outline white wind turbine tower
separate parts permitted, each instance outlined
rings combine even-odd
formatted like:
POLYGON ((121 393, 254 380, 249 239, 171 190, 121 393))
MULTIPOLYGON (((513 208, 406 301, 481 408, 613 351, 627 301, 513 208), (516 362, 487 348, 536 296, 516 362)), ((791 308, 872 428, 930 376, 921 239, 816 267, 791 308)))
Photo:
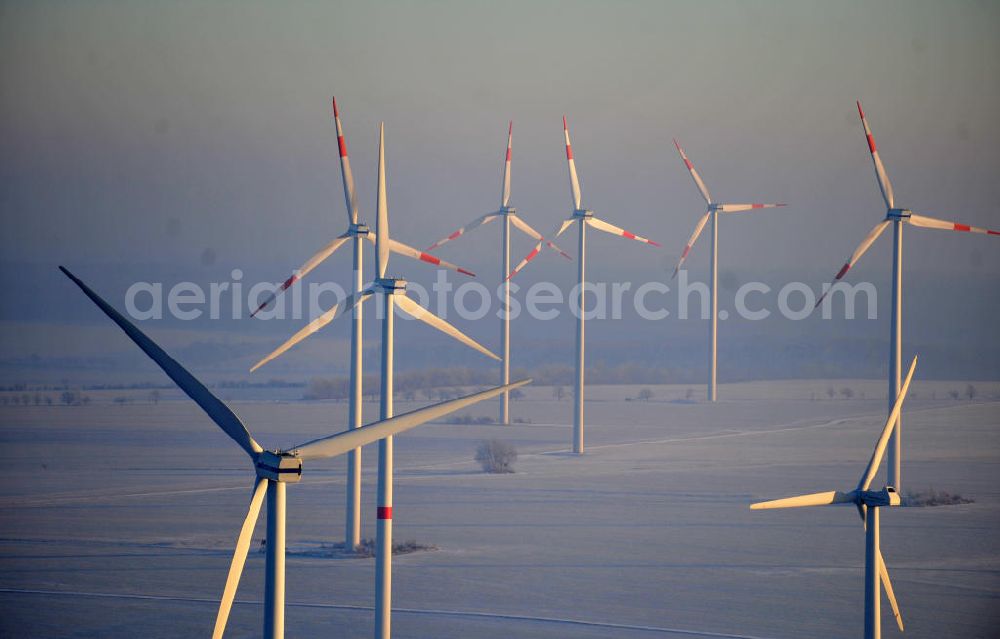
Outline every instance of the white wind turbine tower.
POLYGON ((755 503, 749 507, 753 510, 802 507, 852 503, 856 506, 865 526, 866 540, 864 580, 865 578, 864 639, 879 639, 881 634, 880 583, 884 584, 886 593, 899 629, 903 632, 903 623, 885 563, 880 548, 880 532, 879 509, 885 506, 900 506, 899 492, 893 487, 888 485, 877 491, 869 490, 887 447, 895 421, 899 415, 918 360, 915 356, 894 403, 868 464, 855 489, 849 492, 831 491, 755 503))
MULTIPOLYGON (((842 279, 891 222, 893 226, 893 250, 891 320, 888 402, 891 408, 899 391, 901 370, 901 341, 902 307, 901 300, 902 278, 902 235, 904 222, 918 227, 993 235, 1000 235, 1000 232, 916 214, 909 210, 895 206, 893 189, 876 147, 875 141, 860 103, 857 102, 858 111, 862 122, 880 190, 887 208, 886 215, 863 240, 835 277, 834 284, 842 279)), ((901 420, 897 419, 888 451, 887 471, 889 484, 901 491, 901 420)), ((817 308, 831 289, 827 288, 816 302, 817 308)))
MULTIPOLYGON (((503 283, 503 311, 501 338, 501 383, 509 383, 510 341, 510 284, 507 276, 510 271, 510 224, 539 242, 545 242, 548 246, 568 259, 572 259, 551 242, 547 242, 539 233, 516 214, 516 209, 510 206, 511 182, 512 121, 509 126, 505 160, 502 175, 502 184, 499 210, 484 215, 436 242, 425 250, 432 251, 444 244, 462 236, 467 232, 498 219, 502 220, 501 233, 501 276, 503 283)), ((499 424, 509 424, 509 393, 503 393, 500 400, 499 424)))
MULTIPOLYGON (((636 235, 595 217, 593 211, 581 208, 581 191, 577 174, 565 115, 563 119, 565 144, 573 209, 571 216, 563 221, 557 231, 551 236, 551 240, 558 238, 572 223, 577 222, 579 227, 578 257, 579 293, 579 313, 577 322, 575 359, 576 363, 574 393, 574 414, 573 453, 582 454, 584 450, 584 384, 585 374, 584 363, 585 325, 583 312, 586 254, 586 227, 591 226, 598 230, 659 247, 658 243, 636 235)), ((544 239, 538 242, 535 247, 515 268, 507 277, 510 278, 524 268, 541 250, 544 239)))
POLYGON ((708 221, 711 220, 711 245, 710 298, 711 312, 709 379, 707 396, 708 400, 714 402, 717 398, 717 350, 718 306, 718 213, 733 213, 751 210, 786 206, 782 203, 724 203, 714 202, 704 182, 675 138, 673 142, 707 205, 707 210, 699 220, 684 249, 672 276, 674 279, 708 221))
POLYGON ((263 636, 267 639, 281 639, 284 635, 286 495, 285 484, 299 482, 303 471, 303 462, 324 459, 346 454, 359 447, 394 435, 529 382, 525 380, 420 409, 409 413, 312 441, 287 449, 264 450, 229 406, 222 401, 148 337, 64 267, 59 268, 110 318, 230 437, 247 453, 251 460, 256 476, 248 513, 240 529, 219 607, 213 632, 213 639, 222 639, 247 556, 253 532, 266 494, 267 502, 267 533, 263 636))
MULTIPOLYGON (((281 284, 277 291, 260 304, 251 316, 255 315, 330 256, 349 239, 353 239, 353 259, 354 293, 363 291, 363 239, 375 243, 375 235, 365 223, 360 222, 355 187, 349 160, 345 138, 337 104, 334 96, 332 103, 335 120, 344 193, 349 226, 345 232, 335 238, 314 255, 281 284)), ((359 305, 355 309, 352 320, 351 345, 349 423, 351 428, 358 428, 363 424, 362 405, 363 358, 362 309, 359 305)), ((360 447, 348 455, 346 493, 345 524, 345 549, 353 549, 360 543, 361 451, 360 447)), ((395 240, 389 240, 389 250, 419 260, 472 276, 471 272, 395 240)))
MULTIPOLYGON (((407 314, 428 324, 481 353, 498 360, 497 356, 442 319, 431 313, 406 295, 406 280, 386 275, 390 250, 384 152, 384 126, 380 123, 379 130, 376 244, 378 276, 372 285, 351 296, 341 304, 336 305, 297 333, 278 348, 255 365, 254 369, 275 358, 347 311, 353 309, 378 291, 383 302, 382 314, 381 404, 380 419, 385 420, 393 417, 393 379, 394 311, 396 306, 407 314)), ((380 639, 386 639, 390 636, 391 604, 392 493, 393 471, 393 439, 389 436, 379 440, 379 464, 377 516, 375 616, 375 636, 380 639)))

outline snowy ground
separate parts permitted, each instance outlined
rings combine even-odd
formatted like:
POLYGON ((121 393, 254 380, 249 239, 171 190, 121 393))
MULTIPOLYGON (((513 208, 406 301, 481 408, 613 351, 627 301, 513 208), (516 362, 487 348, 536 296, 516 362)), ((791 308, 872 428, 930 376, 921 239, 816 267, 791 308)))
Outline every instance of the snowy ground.
MULTIPOLYGON (((394 637, 860 637, 864 531, 852 507, 749 512, 751 500, 854 487, 870 452, 885 413, 884 386, 861 381, 854 399, 827 400, 823 382, 769 382, 723 386, 719 404, 677 402, 687 388, 656 387, 653 402, 623 401, 638 389, 594 388, 587 406, 587 455, 569 456, 571 402, 551 400, 551 389, 535 388, 513 413, 534 423, 514 426, 429 425, 396 439, 395 538, 437 545, 439 550, 394 558, 394 637), (485 476, 471 460, 479 439, 504 437, 521 452, 514 475, 485 476)), ((0 637, 164 637, 208 636, 252 478, 247 458, 188 401, 147 404, 0 408, 4 464, 0 476, 0 637)), ((1000 404, 993 400, 955 401, 945 396, 954 385, 922 389, 904 408, 904 488, 948 490, 976 500, 972 505, 886 510, 882 520, 883 548, 910 637, 995 637, 1000 615, 1000 404)), ((287 636, 371 636, 374 560, 317 558, 312 551, 343 538, 343 463, 307 464, 303 482, 288 489, 287 636)), ((265 447, 288 446, 342 428, 345 404, 236 402, 235 408, 265 447)), ((260 634, 263 555, 251 553, 230 622, 230 637, 260 634)), ((364 535, 373 536, 375 448, 365 449, 364 535)), ((899 635, 886 611, 883 636, 899 635)), ((494 415, 494 402, 471 411, 476 415, 494 415)))

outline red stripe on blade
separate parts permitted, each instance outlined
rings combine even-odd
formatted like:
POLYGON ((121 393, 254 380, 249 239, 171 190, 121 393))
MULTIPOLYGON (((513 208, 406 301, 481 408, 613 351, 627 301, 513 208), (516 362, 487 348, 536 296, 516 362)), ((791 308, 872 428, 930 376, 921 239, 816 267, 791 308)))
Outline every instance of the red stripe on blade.
POLYGON ((280 290, 284 291, 298 280, 298 276, 293 275, 287 279, 281 286, 280 290))
POLYGON ((440 259, 432 255, 425 253, 420 253, 420 260, 436 265, 440 264, 440 259))
POLYGON ((510 162, 511 160, 511 149, 509 146, 506 151, 506 162, 510 162))
POLYGON ((452 240, 462 235, 463 229, 459 229, 448 236, 448 240, 452 240))
POLYGON ((346 142, 343 136, 338 136, 339 153, 341 157, 347 157, 348 153, 347 152, 346 142))
POLYGON ((567 160, 573 160, 573 154, 571 148, 571 146, 567 144, 566 147, 566 154, 567 160))
POLYGON ((381 520, 392 520, 392 506, 378 506, 377 509, 377 518, 381 520))
POLYGON ((764 208, 764 204, 759 204, 755 203, 750 206, 754 209, 764 208))
POLYGON ((850 263, 846 263, 838 273, 835 278, 835 280, 838 280, 842 278, 848 271, 851 267, 850 263))
POLYGON ((962 224, 958 223, 954 223, 954 230, 959 231, 963 231, 967 232, 971 230, 969 226, 967 225, 962 224))
POLYGON ((474 273, 465 269, 458 267, 458 272, 465 275, 472 277, 476 277, 474 273))
POLYGON ((694 168, 690 160, 685 157, 684 162, 687 168, 693 172, 694 168))
POLYGON ((866 135, 870 151, 873 155, 877 150, 874 138, 872 134, 868 134, 866 135))
POLYGON ((623 237, 630 239, 637 239, 635 235, 632 233, 627 231, 623 231, 622 233, 623 237))

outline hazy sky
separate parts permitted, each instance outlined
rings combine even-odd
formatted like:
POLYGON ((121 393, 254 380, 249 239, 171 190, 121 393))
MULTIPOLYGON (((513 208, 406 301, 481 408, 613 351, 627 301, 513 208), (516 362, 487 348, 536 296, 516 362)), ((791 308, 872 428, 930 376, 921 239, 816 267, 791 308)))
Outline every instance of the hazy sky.
MULTIPOLYGON (((422 245, 479 212, 496 208, 506 120, 515 120, 514 200, 529 220, 548 230, 569 207, 559 117, 569 115, 586 204, 625 226, 661 240, 672 257, 679 251, 703 206, 669 141, 678 136, 718 198, 787 200, 790 208, 725 221, 726 258, 751 268, 816 259, 835 270, 882 211, 853 100, 862 98, 902 205, 980 225, 999 224, 1000 110, 1000 7, 994 3, 886 2, 324 3, 272 6, 241 3, 4 3, 0 20, 3 233, 0 248, 6 259, 41 261, 195 260, 210 246, 225 265, 255 260, 296 262, 318 245, 317 233, 337 231, 345 222, 328 97, 339 96, 364 210, 372 210, 376 122, 386 120, 392 220, 396 235, 422 245)), ((968 252, 982 252, 981 268, 1000 267, 1000 249, 985 239, 916 231, 914 242, 934 253, 921 266, 932 270, 971 267, 968 252)), ((476 256, 479 248, 470 243, 448 254, 476 256)))
MULTIPOLYGON (((704 206, 669 140, 678 136, 718 200, 785 201, 788 208, 724 218, 720 230, 724 269, 736 269, 744 281, 774 269, 833 274, 884 211, 853 101, 863 101, 900 204, 929 215, 1000 228, 1000 72, 1000 4, 984 2, 536 2, 216 3, 27 2, 0 4, 0 211, 3 215, 0 254, 5 262, 112 266, 141 280, 149 262, 202 269, 205 279, 226 279, 232 267, 278 280, 346 225, 329 96, 339 97, 364 217, 374 209, 376 123, 386 121, 390 211, 394 236, 422 247, 497 204, 507 120, 514 119, 513 202, 527 221, 548 232, 570 208, 560 117, 568 115, 585 204, 608 220, 664 243, 659 253, 609 237, 593 237, 590 273, 595 277, 666 277, 704 206)), ((993 282, 1000 273, 1000 242, 996 238, 907 229, 907 273, 993 282)), ((440 252, 496 281, 495 227, 440 252)), ((889 269, 890 242, 884 237, 854 272, 861 278, 884 279, 889 269)), ((572 276, 572 265, 542 260, 526 277, 572 276)), ((709 251, 700 244, 687 264, 703 278, 709 251)), ((0 306, 0 319, 26 300, 6 299, 0 306)), ((415 265, 404 274, 431 279, 415 265)), ((529 248, 522 241, 514 248, 515 260, 529 248)))

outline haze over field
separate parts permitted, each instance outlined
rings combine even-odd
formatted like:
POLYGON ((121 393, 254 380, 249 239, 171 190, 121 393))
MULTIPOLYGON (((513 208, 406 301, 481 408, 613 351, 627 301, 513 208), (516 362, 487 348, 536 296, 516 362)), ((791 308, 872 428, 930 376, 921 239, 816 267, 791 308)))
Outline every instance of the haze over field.
MULTIPOLYGON (((596 281, 665 281, 703 205, 669 142, 676 135, 719 198, 789 202, 788 208, 726 218, 721 225, 723 309, 741 283, 760 280, 777 289, 798 280, 819 291, 883 211, 853 101, 863 99, 901 203, 923 212, 982 226, 999 226, 1000 96, 996 6, 990 3, 591 3, 418 4, 242 5, 86 3, 41 3, 5 5, 0 26, 0 127, 6 150, 0 159, 2 284, 0 361, 9 381, 30 366, 39 382, 61 378, 69 363, 123 350, 110 331, 71 328, 102 322, 71 293, 53 266, 67 262, 119 305, 133 281, 224 283, 238 267, 246 282, 279 281, 344 224, 330 96, 340 96, 364 217, 373 215, 375 123, 387 121, 390 202, 394 236, 421 247, 496 204, 505 123, 514 119, 513 205, 544 233, 569 210, 559 117, 570 117, 585 203, 627 228, 661 241, 662 250, 636 251, 608 237, 591 242, 590 275, 596 281)), ((925 353, 925 373, 935 377, 996 378, 1000 373, 991 319, 1000 315, 1000 253, 992 239, 914 229, 907 233, 904 348, 925 353)), ((764 302, 775 314, 765 322, 731 320, 721 328, 722 358, 748 353, 720 368, 722 377, 752 378, 746 359, 776 363, 758 376, 879 376, 888 317, 889 240, 883 238, 849 276, 879 289, 879 319, 844 322, 789 321, 777 316, 774 293, 764 302), (814 361, 847 349, 870 357, 811 370, 794 353, 814 361)), ((659 367, 703 368, 703 320, 676 320, 677 300, 667 298, 670 321, 592 321, 592 346, 613 366, 619 353, 642 351, 659 367)), ((190 322, 150 322, 149 329, 180 328, 179 344, 210 345, 226 377, 235 377, 300 322, 213 322, 204 317, 190 322)), ((514 359, 570 361, 569 317, 553 321, 516 323, 514 359)), ((441 256, 474 270, 492 291, 499 278, 493 256, 497 229, 442 248, 441 256)), ((568 292, 574 265, 545 255, 518 277, 523 286, 548 278, 568 292)), ((275 374, 294 374, 290 367, 328 371, 329 359, 314 347, 276 364, 275 374)), ((687 263, 692 280, 707 280, 708 246, 697 245, 687 263)), ((343 283, 347 256, 336 256, 311 277, 343 283)), ((328 352, 346 339, 346 324, 318 336, 328 352)), ((429 346, 464 364, 480 364, 442 340, 429 346)), ((494 326, 458 323, 488 344, 496 339, 494 326)), ((435 280, 432 268, 412 267, 407 274, 427 287, 435 280)), ((514 260, 531 246, 515 242, 514 260)))

